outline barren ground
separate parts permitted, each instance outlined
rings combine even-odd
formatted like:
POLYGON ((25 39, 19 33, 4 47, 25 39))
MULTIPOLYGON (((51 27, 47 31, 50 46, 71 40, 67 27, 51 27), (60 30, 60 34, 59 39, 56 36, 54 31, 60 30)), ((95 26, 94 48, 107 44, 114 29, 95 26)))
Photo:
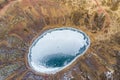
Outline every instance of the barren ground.
POLYGON ((0 0, 0 80, 120 80, 120 5, 119 0, 0 0), (71 66, 64 70, 54 75, 51 75, 37 74, 31 70, 27 64, 26 57, 27 56, 29 47, 34 39, 39 35, 46 30, 53 28, 61 27, 65 27, 64 26, 74 27, 83 31, 90 37, 91 41, 91 45, 90 47, 84 55, 80 57, 71 66))

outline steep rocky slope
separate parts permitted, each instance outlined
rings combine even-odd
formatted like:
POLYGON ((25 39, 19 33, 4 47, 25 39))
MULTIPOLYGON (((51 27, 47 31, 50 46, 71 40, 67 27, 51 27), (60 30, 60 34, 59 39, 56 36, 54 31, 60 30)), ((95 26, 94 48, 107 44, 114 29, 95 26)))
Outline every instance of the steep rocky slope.
POLYGON ((0 80, 120 80, 120 46, 120 5, 119 0, 1 0, 0 3, 0 80), (49 75, 37 74, 30 69, 28 65, 26 60, 26 56, 28 53, 29 48, 34 39, 39 35, 46 30, 53 28, 61 27, 65 27, 64 26, 74 27, 83 31, 89 36, 91 40, 91 44, 90 47, 85 54, 75 61, 71 66, 64 70, 54 75, 49 75))

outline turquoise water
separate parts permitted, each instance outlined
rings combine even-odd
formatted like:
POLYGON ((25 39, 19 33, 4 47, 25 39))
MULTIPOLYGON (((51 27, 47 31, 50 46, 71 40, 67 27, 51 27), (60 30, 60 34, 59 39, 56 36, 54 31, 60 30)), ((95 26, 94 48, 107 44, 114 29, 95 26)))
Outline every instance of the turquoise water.
MULTIPOLYGON (((51 54, 53 55, 49 55, 45 57, 42 61, 43 61, 43 64, 42 65, 50 68, 57 67, 61 67, 66 65, 70 62, 75 58, 75 56, 63 54, 51 54)), ((41 63, 41 62, 40 61, 40 63, 41 63)))
POLYGON ((80 48, 79 53, 75 55, 76 56, 68 55, 69 53, 66 54, 63 54, 63 53, 51 54, 51 55, 48 55, 42 59, 40 62, 40 64, 49 68, 54 68, 54 67, 62 67, 68 64, 70 62, 78 55, 82 54, 85 50, 86 49, 86 46, 83 46, 82 48, 80 48), (41 62, 42 61, 42 62, 41 62), (41 63, 42 63, 42 64, 41 63))

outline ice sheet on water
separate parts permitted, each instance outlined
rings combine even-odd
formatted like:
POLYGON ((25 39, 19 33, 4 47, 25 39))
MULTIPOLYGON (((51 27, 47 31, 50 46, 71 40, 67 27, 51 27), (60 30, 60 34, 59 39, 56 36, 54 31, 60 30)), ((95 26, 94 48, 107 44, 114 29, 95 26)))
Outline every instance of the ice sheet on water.
POLYGON ((82 54, 86 51, 90 44, 90 41, 88 36, 83 32, 79 30, 72 28, 55 28, 57 29, 52 29, 47 31, 40 36, 35 40, 30 48, 28 56, 28 62, 30 66, 31 67, 36 71, 42 73, 46 73, 48 74, 55 73, 63 69, 68 66, 74 61, 82 54))

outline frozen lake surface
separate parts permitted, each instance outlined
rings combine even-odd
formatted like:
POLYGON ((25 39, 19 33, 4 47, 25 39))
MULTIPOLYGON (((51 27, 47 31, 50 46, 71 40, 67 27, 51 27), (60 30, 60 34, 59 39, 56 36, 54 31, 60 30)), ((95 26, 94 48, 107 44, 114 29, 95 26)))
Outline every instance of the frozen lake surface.
POLYGON ((79 56, 83 55, 88 48, 90 44, 90 40, 88 36, 82 31, 78 30, 74 28, 54 28, 56 29, 52 29, 45 32, 36 39, 31 46, 29 50, 28 57, 28 62, 31 68, 35 71, 40 73, 51 74, 55 74, 55 73, 60 71, 68 66, 74 62, 79 56))

